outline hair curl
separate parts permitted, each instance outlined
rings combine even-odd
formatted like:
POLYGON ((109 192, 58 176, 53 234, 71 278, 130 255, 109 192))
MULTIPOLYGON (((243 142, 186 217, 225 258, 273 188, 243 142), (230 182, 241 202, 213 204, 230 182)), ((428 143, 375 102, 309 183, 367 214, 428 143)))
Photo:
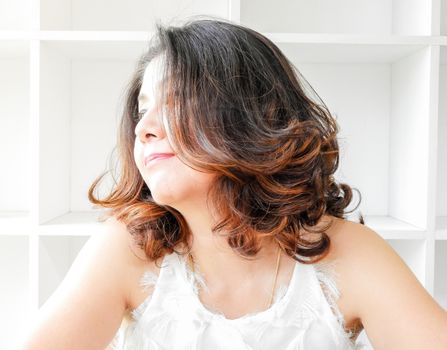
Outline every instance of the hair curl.
MULTIPOLYGON (((181 213, 173 208, 156 204, 136 165, 133 156, 138 109, 138 97, 145 69, 150 61, 161 54, 165 61, 161 93, 169 111, 167 121, 171 144, 179 158, 199 170, 218 174, 208 196, 223 218, 213 229, 213 233, 224 231, 229 245, 245 257, 253 256, 262 248, 259 243, 262 237, 269 237, 279 243, 286 253, 302 263, 315 263, 328 253, 330 240, 325 231, 330 225, 317 229, 316 225, 324 214, 342 218, 352 198, 352 188, 346 183, 336 183, 333 175, 339 165, 338 128, 337 123, 317 93, 311 88, 322 104, 317 103, 307 96, 300 81, 306 81, 295 67, 272 41, 252 29, 221 19, 194 19, 181 26, 165 26, 157 22, 155 36, 150 40, 148 48, 141 56, 126 90, 124 109, 119 128, 117 148, 119 152, 120 177, 108 196, 99 200, 93 193, 106 172, 95 179, 88 191, 88 198, 93 204, 112 209, 106 213, 125 223, 128 230, 151 261, 155 260, 183 245, 189 249, 188 240, 191 233, 181 213), (307 240, 301 233, 301 228, 319 235, 319 240, 307 240)), ((365 223, 360 213, 360 224, 365 223)))

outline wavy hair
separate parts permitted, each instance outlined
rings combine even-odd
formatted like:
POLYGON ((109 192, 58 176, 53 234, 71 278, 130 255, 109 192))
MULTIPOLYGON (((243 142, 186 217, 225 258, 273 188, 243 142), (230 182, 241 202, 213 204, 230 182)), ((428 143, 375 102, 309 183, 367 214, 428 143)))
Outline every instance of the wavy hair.
MULTIPOLYGON (((320 103, 315 102, 305 93, 303 82, 310 86, 305 79, 274 43, 257 31, 222 19, 191 19, 180 26, 168 26, 156 23, 156 30, 147 48, 138 60, 135 71, 126 88, 124 108, 119 127, 117 144, 120 175, 109 194, 100 200, 93 193, 107 172, 96 178, 88 190, 88 198, 94 204, 108 209, 107 214, 126 224, 127 229, 151 261, 174 251, 184 255, 176 248, 185 247, 188 251, 191 233, 181 213, 170 206, 156 204, 134 161, 135 128, 138 121, 138 97, 145 69, 150 61, 159 55, 164 58, 163 79, 161 95, 168 113, 163 114, 167 127, 170 143, 180 159, 196 169, 217 175, 207 197, 223 218, 212 228, 213 234, 222 232, 231 248, 244 257, 255 256, 262 247, 260 243, 265 236, 277 242, 288 255, 303 263, 316 263, 328 253, 331 240, 325 232, 332 222, 322 228, 317 228, 317 223, 324 214, 344 218, 346 208, 352 200, 352 189, 348 184, 336 182, 333 175, 339 165, 338 124, 316 92, 311 88, 320 103), (302 228, 319 236, 318 240, 307 240, 301 232, 302 228)), ((360 224, 365 223, 360 213, 360 224)))

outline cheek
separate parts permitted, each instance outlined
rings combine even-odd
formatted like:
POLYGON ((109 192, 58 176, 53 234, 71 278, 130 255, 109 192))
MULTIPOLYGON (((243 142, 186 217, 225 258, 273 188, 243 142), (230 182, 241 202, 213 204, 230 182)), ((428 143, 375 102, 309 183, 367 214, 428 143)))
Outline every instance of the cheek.
POLYGON ((142 153, 142 148, 140 143, 136 141, 135 141, 133 153, 134 161, 141 174, 142 170, 142 165, 139 163, 141 162, 139 158, 142 153))
POLYGON ((214 177, 210 174, 203 173, 185 166, 183 166, 187 169, 184 169, 184 185, 189 187, 189 191, 194 193, 198 195, 205 194, 209 187, 210 187, 214 177))

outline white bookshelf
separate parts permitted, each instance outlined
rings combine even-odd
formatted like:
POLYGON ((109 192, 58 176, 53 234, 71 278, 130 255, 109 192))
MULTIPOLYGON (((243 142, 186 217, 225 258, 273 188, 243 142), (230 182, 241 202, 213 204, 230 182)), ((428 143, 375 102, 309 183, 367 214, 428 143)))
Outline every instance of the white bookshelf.
MULTIPOLYGON (((87 198, 87 189, 96 176, 110 166, 123 100, 124 88, 152 33, 155 20, 169 21, 197 14, 217 16, 239 22, 263 33, 279 46, 322 98, 337 119, 341 129, 339 136, 341 156, 336 178, 360 190, 362 197, 360 208, 368 225, 386 239, 405 261, 428 291, 443 307, 447 307, 447 149, 447 0, 383 0, 373 1, 361 0, 269 1, 265 0, 173 1, 134 1, 110 2, 106 8, 100 0, 0 0, 0 154, 3 167, 0 177, 0 268, 3 284, 0 305, 3 317, 0 325, 1 347, 5 348, 14 343, 19 333, 18 325, 29 319, 56 289, 89 236, 103 228, 96 220, 101 211, 93 209, 87 198)), ((359 341, 368 342, 363 331, 359 341)))
POLYGON ((39 307, 44 303, 62 281, 69 269, 73 261, 88 238, 88 236, 83 236, 67 235, 53 235, 51 236, 43 235, 39 237, 39 284, 38 288, 39 292, 39 307))
POLYGON ((24 335, 21 327, 28 318, 29 313, 28 300, 28 292, 30 288, 29 273, 29 267, 30 259, 28 251, 29 239, 27 235, 17 234, 2 234, 0 237, 0 275, 2 279, 1 292, 2 301, 0 307, 2 316, 0 319, 0 333, 2 336, 2 348, 7 348, 11 341, 24 335))

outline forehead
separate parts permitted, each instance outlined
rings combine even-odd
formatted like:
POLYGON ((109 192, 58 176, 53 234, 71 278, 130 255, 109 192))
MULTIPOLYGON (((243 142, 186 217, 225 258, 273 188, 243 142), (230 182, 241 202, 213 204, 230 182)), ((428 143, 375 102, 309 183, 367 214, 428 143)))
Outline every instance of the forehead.
POLYGON ((142 102, 153 99, 156 95, 157 91, 161 84, 163 80, 163 60, 161 54, 150 61, 145 70, 143 76, 142 83, 139 94, 138 98, 138 102, 142 102))

